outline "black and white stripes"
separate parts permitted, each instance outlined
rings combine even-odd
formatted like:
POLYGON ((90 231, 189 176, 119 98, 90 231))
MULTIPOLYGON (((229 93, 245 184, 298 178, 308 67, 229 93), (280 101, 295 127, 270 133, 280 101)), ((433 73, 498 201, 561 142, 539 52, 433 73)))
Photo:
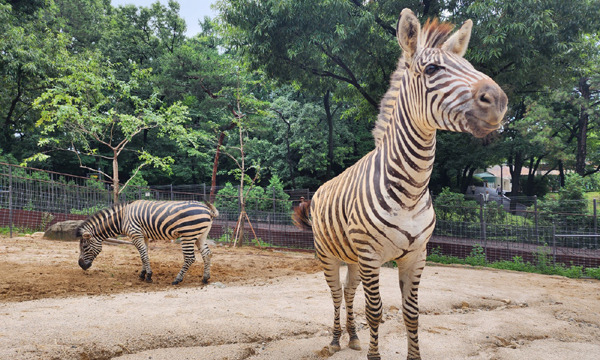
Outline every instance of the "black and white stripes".
POLYGON ((162 240, 173 240, 180 237, 184 256, 184 265, 172 284, 181 282, 190 265, 195 261, 194 244, 200 249, 204 264, 204 272, 203 281, 207 282, 210 276, 210 259, 211 253, 205 241, 212 225, 212 221, 219 213, 212 205, 197 202, 185 201, 137 201, 127 204, 118 204, 108 209, 102 210, 91 216, 77 229, 77 237, 81 237, 79 264, 84 270, 89 268, 96 257, 101 251, 103 239, 119 235, 127 235, 139 251, 143 266, 139 278, 152 282, 152 272, 148 258, 147 245, 149 239, 162 240))
POLYGON ((399 282, 402 293, 402 308, 408 342, 407 359, 420 359, 418 340, 418 289, 426 257, 426 247, 435 226, 435 217, 428 187, 434 160, 437 129, 468 132, 481 137, 499 127, 507 105, 506 95, 489 77, 477 71, 462 57, 468 45, 472 23, 468 20, 456 33, 449 37, 453 26, 435 21, 427 21, 423 29, 412 12, 406 8, 401 14, 398 25, 398 41, 404 52, 397 69, 392 75, 390 88, 382 100, 379 117, 373 132, 376 148, 341 174, 320 187, 309 204, 305 203, 295 210, 294 220, 297 225, 305 227, 312 225, 317 256, 321 262, 327 282, 331 289, 334 306, 334 325, 333 338, 329 346, 331 354, 340 350, 340 308, 343 298, 346 303, 346 326, 350 339, 349 348, 360 349, 353 313, 353 298, 358 284, 362 281, 366 299, 366 315, 370 330, 368 359, 380 359, 378 344, 378 329, 382 314, 382 304, 379 292, 379 271, 383 263, 394 260, 398 264, 399 282), (349 264, 345 284, 341 285, 339 271, 342 262, 349 264))

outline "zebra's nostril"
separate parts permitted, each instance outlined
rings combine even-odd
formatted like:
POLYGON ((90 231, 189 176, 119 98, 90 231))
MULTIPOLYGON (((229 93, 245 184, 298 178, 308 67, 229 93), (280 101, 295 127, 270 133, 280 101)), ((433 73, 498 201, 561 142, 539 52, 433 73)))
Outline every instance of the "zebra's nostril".
POLYGON ((491 104, 491 102, 488 97, 485 93, 481 95, 479 99, 481 103, 491 104))

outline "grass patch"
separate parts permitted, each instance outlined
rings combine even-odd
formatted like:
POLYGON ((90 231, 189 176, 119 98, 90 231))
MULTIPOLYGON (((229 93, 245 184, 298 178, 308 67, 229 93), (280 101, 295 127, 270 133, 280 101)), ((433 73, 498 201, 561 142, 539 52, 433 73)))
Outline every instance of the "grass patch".
POLYGON ((524 261, 522 257, 518 256, 513 257, 512 260, 503 260, 491 262, 487 262, 485 258, 485 253, 483 249, 480 245, 475 245, 469 255, 463 259, 455 256, 442 255, 440 247, 434 248, 426 259, 431 262, 443 264, 458 264, 489 267, 497 269, 518 271, 532 273, 564 276, 570 278, 578 278, 587 277, 600 280, 600 268, 587 268, 584 270, 582 266, 559 264, 552 264, 551 258, 548 252, 544 248, 540 248, 536 254, 536 259, 534 263, 524 261))

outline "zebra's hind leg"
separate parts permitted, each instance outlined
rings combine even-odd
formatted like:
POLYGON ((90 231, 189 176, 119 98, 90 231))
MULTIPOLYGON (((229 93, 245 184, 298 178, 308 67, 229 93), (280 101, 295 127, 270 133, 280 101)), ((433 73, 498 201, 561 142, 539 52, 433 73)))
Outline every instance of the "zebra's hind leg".
POLYGON ((142 263, 142 269, 139 276, 140 279, 150 283, 152 282, 152 271, 150 265, 147 248, 147 240, 142 236, 131 235, 133 245, 137 248, 138 252, 139 252, 142 263))
POLYGON ((417 259, 412 263, 403 266, 402 262, 398 262, 399 282, 402 295, 402 305, 403 317, 406 329, 408 345, 407 350, 407 360, 421 360, 418 339, 418 320, 419 316, 418 295, 418 288, 420 283, 421 275, 425 266, 426 250, 423 250, 417 259))
POLYGON ((332 355, 341 349, 339 341, 342 333, 342 330, 340 322, 340 309, 342 301, 342 296, 343 296, 339 272, 341 261, 335 258, 322 256, 319 256, 322 266, 327 284, 329 285, 331 291, 334 307, 334 315, 333 338, 328 347, 329 354, 332 355))
POLYGON ((183 279, 190 266, 195 262, 195 258, 194 249, 195 239, 182 238, 181 245, 182 243, 182 248, 184 259, 184 263, 180 271, 171 285, 176 285, 180 283, 183 279))
POLYGON ((360 276, 358 264, 348 264, 348 271, 346 276, 346 280, 344 284, 344 298, 346 306, 347 317, 346 328, 350 338, 348 347, 355 350, 361 350, 360 342, 356 332, 356 326, 354 318, 353 305, 356 290, 360 282, 360 276))
POLYGON ((201 253, 203 261, 204 267, 203 277, 202 281, 206 284, 210 278, 210 274, 211 260, 212 254, 208 246, 205 241, 208 234, 208 230, 204 235, 196 241, 196 244, 201 253))

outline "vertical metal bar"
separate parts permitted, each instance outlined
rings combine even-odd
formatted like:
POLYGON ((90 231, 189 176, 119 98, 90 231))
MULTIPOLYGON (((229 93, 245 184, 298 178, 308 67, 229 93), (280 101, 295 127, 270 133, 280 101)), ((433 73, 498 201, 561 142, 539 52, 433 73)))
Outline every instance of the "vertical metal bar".
POLYGON ((556 263, 556 226, 557 225, 553 224, 552 229, 552 240, 553 238, 552 245, 553 261, 553 265, 557 264, 556 263))
MULTIPOLYGON (((65 184, 63 185, 65 197, 64 206, 64 214, 68 214, 69 212, 69 207, 68 205, 70 197, 69 194, 68 190, 68 186, 65 184)), ((44 230, 45 232, 45 229, 44 230)))
MULTIPOLYGON (((597 206, 597 199, 593 199, 593 215, 594 229, 594 233, 597 234, 598 232, 598 225, 597 206)), ((597 237, 596 238, 597 240, 597 237)))
POLYGON ((9 189, 8 187, 9 193, 8 199, 9 203, 8 205, 9 207, 9 237, 12 238, 13 234, 13 216, 12 195, 12 189, 13 183, 12 170, 12 166, 8 165, 9 171, 9 189))
POLYGON ((534 195, 534 209, 535 227, 535 233, 536 241, 539 242, 539 231, 538 224, 539 226, 538 219, 538 211, 537 204, 538 206, 537 199, 537 195, 534 195))
POLYGON ((206 198, 206 185, 207 184, 203 183, 203 201, 207 201, 206 198))
MULTIPOLYGON (((593 216, 594 230, 594 234, 598 234, 598 223, 597 204, 597 199, 593 199, 593 216)), ((598 247, 598 236, 594 237, 595 248, 597 249, 598 247)))
POLYGON ((270 243, 273 244, 273 235, 271 229, 271 223, 275 221, 276 211, 276 204, 275 189, 273 186, 272 190, 273 206, 273 210, 272 217, 270 217, 269 224, 269 231, 270 237, 269 235, 270 241, 270 243))
POLYGON ((484 196, 485 195, 481 194, 480 209, 480 214, 481 234, 481 240, 482 240, 485 252, 487 253, 487 247, 486 224, 484 214, 484 196))
POLYGON ((170 199, 173 200, 174 198, 173 190, 173 186, 174 185, 170 184, 170 199))

